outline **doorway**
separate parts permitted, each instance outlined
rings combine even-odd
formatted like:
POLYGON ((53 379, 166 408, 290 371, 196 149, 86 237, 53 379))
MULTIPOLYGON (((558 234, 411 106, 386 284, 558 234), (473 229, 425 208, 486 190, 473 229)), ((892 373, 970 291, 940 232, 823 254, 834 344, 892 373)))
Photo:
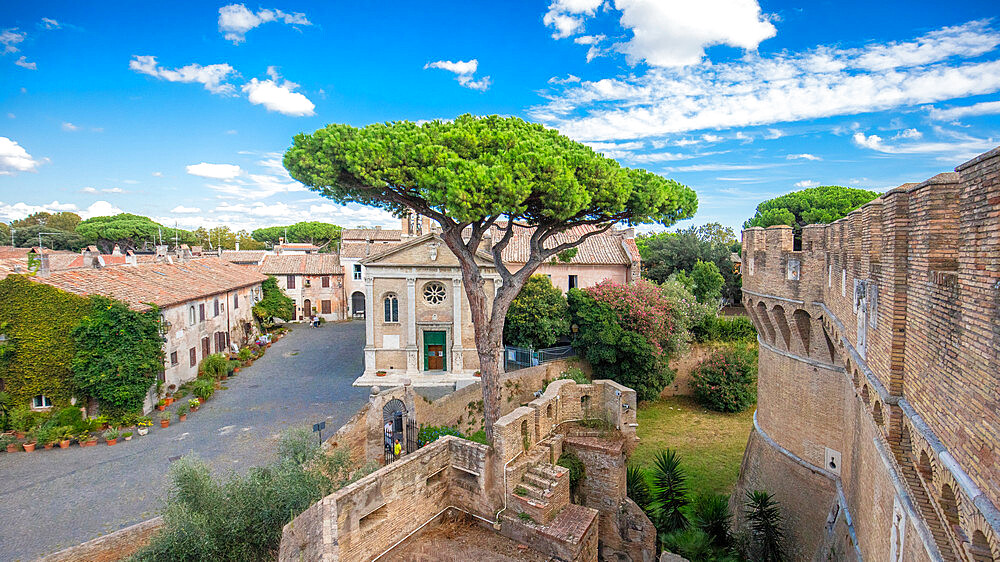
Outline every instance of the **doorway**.
POLYGON ((310 298, 303 301, 303 320, 310 320, 312 315, 312 307, 310 298))
POLYGON ((363 292, 359 291, 355 291, 351 296, 351 308, 352 314, 356 317, 364 317, 365 313, 365 296, 363 292))
POLYGON ((423 333, 424 339, 424 353, 425 365, 424 370, 431 371, 446 370, 446 333, 443 331, 426 331, 423 333))

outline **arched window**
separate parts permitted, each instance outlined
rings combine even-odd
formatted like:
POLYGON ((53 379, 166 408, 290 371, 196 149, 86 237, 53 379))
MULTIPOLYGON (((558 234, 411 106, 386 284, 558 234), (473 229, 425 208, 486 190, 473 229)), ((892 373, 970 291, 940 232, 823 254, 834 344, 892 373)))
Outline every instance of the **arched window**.
POLYGON ((214 308, 214 312, 213 316, 218 316, 220 313, 219 299, 216 296, 213 301, 214 308))
POLYGON ((389 293, 384 300, 384 322, 391 323, 399 322, 398 301, 396 294, 389 293))
POLYGON ((190 306, 189 307, 189 325, 194 325, 196 322, 196 311, 195 307, 192 305, 190 306))

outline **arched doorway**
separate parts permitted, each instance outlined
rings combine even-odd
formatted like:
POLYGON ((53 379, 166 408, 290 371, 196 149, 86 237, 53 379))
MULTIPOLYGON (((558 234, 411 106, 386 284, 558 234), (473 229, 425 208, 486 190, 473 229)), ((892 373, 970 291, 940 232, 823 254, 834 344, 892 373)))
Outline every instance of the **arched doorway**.
POLYGON ((354 291, 351 296, 351 311, 354 317, 365 317, 365 296, 363 292, 359 291, 354 291))
POLYGON ((310 298, 303 301, 302 314, 302 320, 309 320, 312 315, 312 307, 310 298))
POLYGON ((394 398, 386 403, 383 408, 383 423, 385 458, 386 465, 395 460, 401 455, 415 451, 417 447, 417 431, 414 422, 408 418, 406 407, 402 401, 394 398), (400 447, 399 453, 395 452, 397 442, 400 447))

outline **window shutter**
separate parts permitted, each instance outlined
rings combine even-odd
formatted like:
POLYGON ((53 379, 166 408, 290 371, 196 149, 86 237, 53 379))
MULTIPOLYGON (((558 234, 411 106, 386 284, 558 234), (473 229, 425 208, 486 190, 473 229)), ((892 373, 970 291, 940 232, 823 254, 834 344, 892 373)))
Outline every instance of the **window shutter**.
POLYGON ((324 288, 328 288, 330 285, 330 280, 329 276, 323 276, 321 279, 321 286, 324 288))
POLYGON ((203 303, 199 304, 199 321, 204 321, 205 319, 205 305, 206 304, 203 303))

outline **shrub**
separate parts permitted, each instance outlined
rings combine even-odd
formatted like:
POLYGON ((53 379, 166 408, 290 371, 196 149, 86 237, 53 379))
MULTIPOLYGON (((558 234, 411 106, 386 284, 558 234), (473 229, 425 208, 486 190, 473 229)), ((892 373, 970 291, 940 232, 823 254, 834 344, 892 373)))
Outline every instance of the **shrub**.
POLYGON ((703 321, 693 327, 692 332, 698 342, 713 341, 717 342, 750 343, 756 343, 757 332, 749 318, 742 316, 723 317, 712 314, 705 317, 703 321))
POLYGON ((98 399, 106 412, 118 414, 141 410, 148 391, 164 367, 164 356, 160 331, 159 310, 154 306, 144 312, 133 311, 124 303, 99 296, 92 296, 90 312, 71 333, 77 346, 73 364, 73 379, 77 387, 87 394, 98 399))
POLYGON ((750 349, 734 347, 715 350, 711 355, 696 366, 692 371, 690 383, 696 398, 701 404, 715 411, 732 413, 744 411, 756 402, 757 362, 756 352, 750 349))
POLYGON ((421 426, 418 433, 418 446, 422 447, 434 441, 443 436, 452 435, 460 437, 464 437, 464 435, 456 428, 448 426, 421 426))
POLYGON ((630 498, 643 510, 647 509, 651 502, 650 492, 645 471, 640 467, 629 464, 627 468, 626 478, 627 496, 630 498))
POLYGON ((662 534, 660 539, 665 550, 679 555, 687 560, 696 561, 718 560, 714 555, 710 537, 701 529, 692 527, 677 530, 662 534))
POLYGON ((583 371, 583 370, 578 367, 569 367, 558 376, 556 380, 566 380, 564 379, 572 380, 578 384, 589 384, 592 382, 583 371))
POLYGON ((199 371, 209 377, 214 379, 218 379, 228 374, 229 362, 223 354, 219 353, 209 355, 203 359, 199 367, 199 371))
POLYGON ((262 283, 262 300, 253 306, 252 311, 254 315, 265 327, 273 325, 273 319, 278 318, 287 321, 294 319, 296 307, 294 301, 286 295, 278 286, 276 278, 272 276, 262 283))
POLYGON ((569 469, 570 483, 570 488, 571 492, 575 497, 578 492, 579 486, 585 475, 585 467, 582 461, 572 451, 566 451, 558 458, 556 465, 569 469))
POLYGON ((686 496, 686 488, 685 484, 686 476, 680 465, 680 458, 672 449, 667 449, 656 454, 652 471, 652 507, 654 524, 660 534, 669 533, 687 528, 688 521, 686 516, 682 510, 689 502, 686 496))
POLYGON ((748 559, 757 560, 764 562, 779 562, 785 559, 784 552, 784 533, 782 529, 783 518, 780 513, 779 505, 772 495, 760 490, 747 490, 744 506, 750 529, 749 544, 744 546, 749 550, 745 554, 748 559))
POLYGON ((195 396, 204 400, 208 400, 214 394, 215 390, 213 382, 202 378, 200 378, 191 382, 192 392, 195 396))
POLYGON ((720 549, 728 548, 730 541, 730 527, 731 515, 729 511, 728 496, 719 494, 706 494, 699 497, 693 507, 693 524, 708 536, 713 546, 720 549))
POLYGON ((567 302, 561 290, 553 286, 548 276, 537 274, 529 278, 511 304, 506 317, 504 329, 504 342, 508 345, 537 349, 551 347, 561 335, 569 334, 569 326, 567 302))
POLYGON ((692 269, 690 277, 694 284, 692 290, 699 302, 717 304, 721 296, 721 289, 725 281, 717 265, 712 262, 706 262, 699 259, 692 269))

